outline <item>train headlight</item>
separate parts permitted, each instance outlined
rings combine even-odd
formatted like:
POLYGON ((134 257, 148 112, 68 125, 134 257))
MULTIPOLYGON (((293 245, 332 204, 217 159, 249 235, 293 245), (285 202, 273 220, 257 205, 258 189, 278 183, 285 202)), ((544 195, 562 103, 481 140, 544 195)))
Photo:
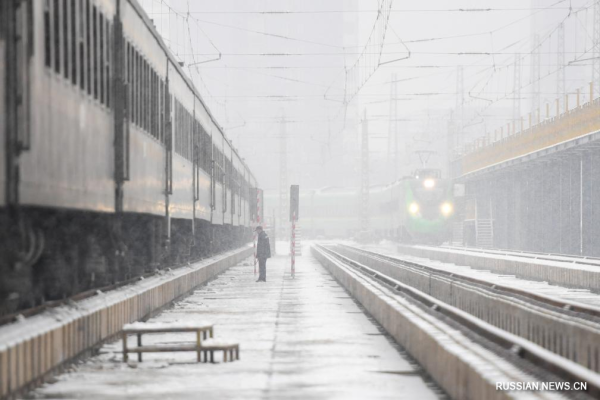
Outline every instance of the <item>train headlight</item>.
POLYGON ((426 189, 430 189, 434 187, 435 185, 435 180, 431 178, 428 178, 423 181, 423 185, 426 189))
POLYGON ((419 205, 415 202, 414 202, 410 204, 408 209, 410 213, 410 214, 415 215, 419 212, 419 205))
POLYGON ((446 217, 452 214, 453 210, 453 205, 450 203, 446 202, 441 205, 441 213, 446 217))

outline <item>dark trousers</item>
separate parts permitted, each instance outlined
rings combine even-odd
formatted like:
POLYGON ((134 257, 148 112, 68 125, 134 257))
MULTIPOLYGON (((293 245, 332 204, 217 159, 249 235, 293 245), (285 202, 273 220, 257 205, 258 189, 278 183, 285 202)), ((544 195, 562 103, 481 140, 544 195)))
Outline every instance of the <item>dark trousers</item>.
POLYGON ((266 281, 266 263, 267 259, 265 258, 258 258, 259 266, 259 276, 258 280, 266 281))

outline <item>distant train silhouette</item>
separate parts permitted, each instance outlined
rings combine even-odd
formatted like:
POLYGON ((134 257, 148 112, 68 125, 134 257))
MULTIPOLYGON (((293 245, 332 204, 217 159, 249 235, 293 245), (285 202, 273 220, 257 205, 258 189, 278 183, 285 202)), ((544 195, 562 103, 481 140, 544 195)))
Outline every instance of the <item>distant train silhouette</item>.
MULTIPOLYGON (((313 191, 301 191, 299 223, 304 237, 321 238, 362 238, 381 239, 386 238, 402 242, 438 244, 450 239, 452 221, 455 214, 455 207, 452 181, 441 178, 441 171, 436 169, 419 169, 409 176, 388 185, 371 187, 368 204, 369 214, 369 227, 367 232, 361 232, 360 213, 361 201, 359 188, 332 187, 313 191)), ((266 216, 271 215, 270 208, 277 207, 277 195, 273 193, 265 193, 266 216)))

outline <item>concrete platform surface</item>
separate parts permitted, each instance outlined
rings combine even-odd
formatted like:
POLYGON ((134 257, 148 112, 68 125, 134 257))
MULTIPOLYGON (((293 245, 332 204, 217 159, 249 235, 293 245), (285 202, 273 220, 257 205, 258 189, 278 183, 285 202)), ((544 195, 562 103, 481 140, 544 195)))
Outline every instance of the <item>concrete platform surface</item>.
MULTIPOLYGON (((310 254, 306 248, 297 259, 296 279, 290 277, 289 257, 281 256, 269 260, 267 267, 267 283, 257 283, 250 259, 230 269, 150 321, 157 322, 211 321, 215 323, 215 337, 240 342, 241 361, 222 363, 221 353, 215 356, 217 364, 196 363, 196 353, 162 353, 144 354, 144 362, 122 363, 121 341, 105 345, 99 355, 75 367, 29 395, 34 398, 53 399, 222 399, 227 398, 254 399, 434 399, 443 396, 430 384, 377 324, 370 320, 344 290, 310 254)), ((144 338, 144 344, 171 344, 194 341, 193 334, 151 334, 144 338)), ((287 247, 282 242, 281 253, 287 247)), ((129 346, 135 346, 132 337, 129 346)))

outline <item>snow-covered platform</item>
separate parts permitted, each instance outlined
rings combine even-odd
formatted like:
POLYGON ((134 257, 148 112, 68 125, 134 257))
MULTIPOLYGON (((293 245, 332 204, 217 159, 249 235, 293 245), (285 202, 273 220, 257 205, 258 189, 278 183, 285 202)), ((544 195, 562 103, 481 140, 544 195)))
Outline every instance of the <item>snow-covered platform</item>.
MULTIPOLYGON (((279 256, 267 262, 267 283, 257 283, 250 260, 233 267, 150 321, 165 323, 191 323, 208 320, 214 323, 215 337, 240 342, 241 360, 234 363, 198 364, 194 353, 162 353, 145 355, 143 363, 122 363, 121 342, 104 345, 99 355, 73 368, 71 372, 58 377, 56 382, 37 389, 33 395, 41 398, 98 399, 112 398, 147 399, 298 398, 395 398, 420 399, 437 398, 440 392, 425 380, 416 366, 406 358, 403 352, 311 255, 309 251, 303 251, 304 256, 296 258, 296 279, 290 277, 289 257, 279 256)), ((160 345, 182 340, 180 334, 157 334, 148 336, 148 342, 160 345)), ((193 334, 189 334, 189 342, 194 340, 193 334)))
POLYGON ((458 265, 467 265, 475 269, 488 270, 495 273, 514 275, 519 278, 548 282, 550 284, 573 288, 584 289, 600 293, 600 268, 596 265, 579 264, 569 261, 538 259, 516 255, 488 254, 471 251, 467 248, 463 249, 425 246, 409 246, 401 245, 397 247, 397 252, 401 254, 441 261, 458 265))

